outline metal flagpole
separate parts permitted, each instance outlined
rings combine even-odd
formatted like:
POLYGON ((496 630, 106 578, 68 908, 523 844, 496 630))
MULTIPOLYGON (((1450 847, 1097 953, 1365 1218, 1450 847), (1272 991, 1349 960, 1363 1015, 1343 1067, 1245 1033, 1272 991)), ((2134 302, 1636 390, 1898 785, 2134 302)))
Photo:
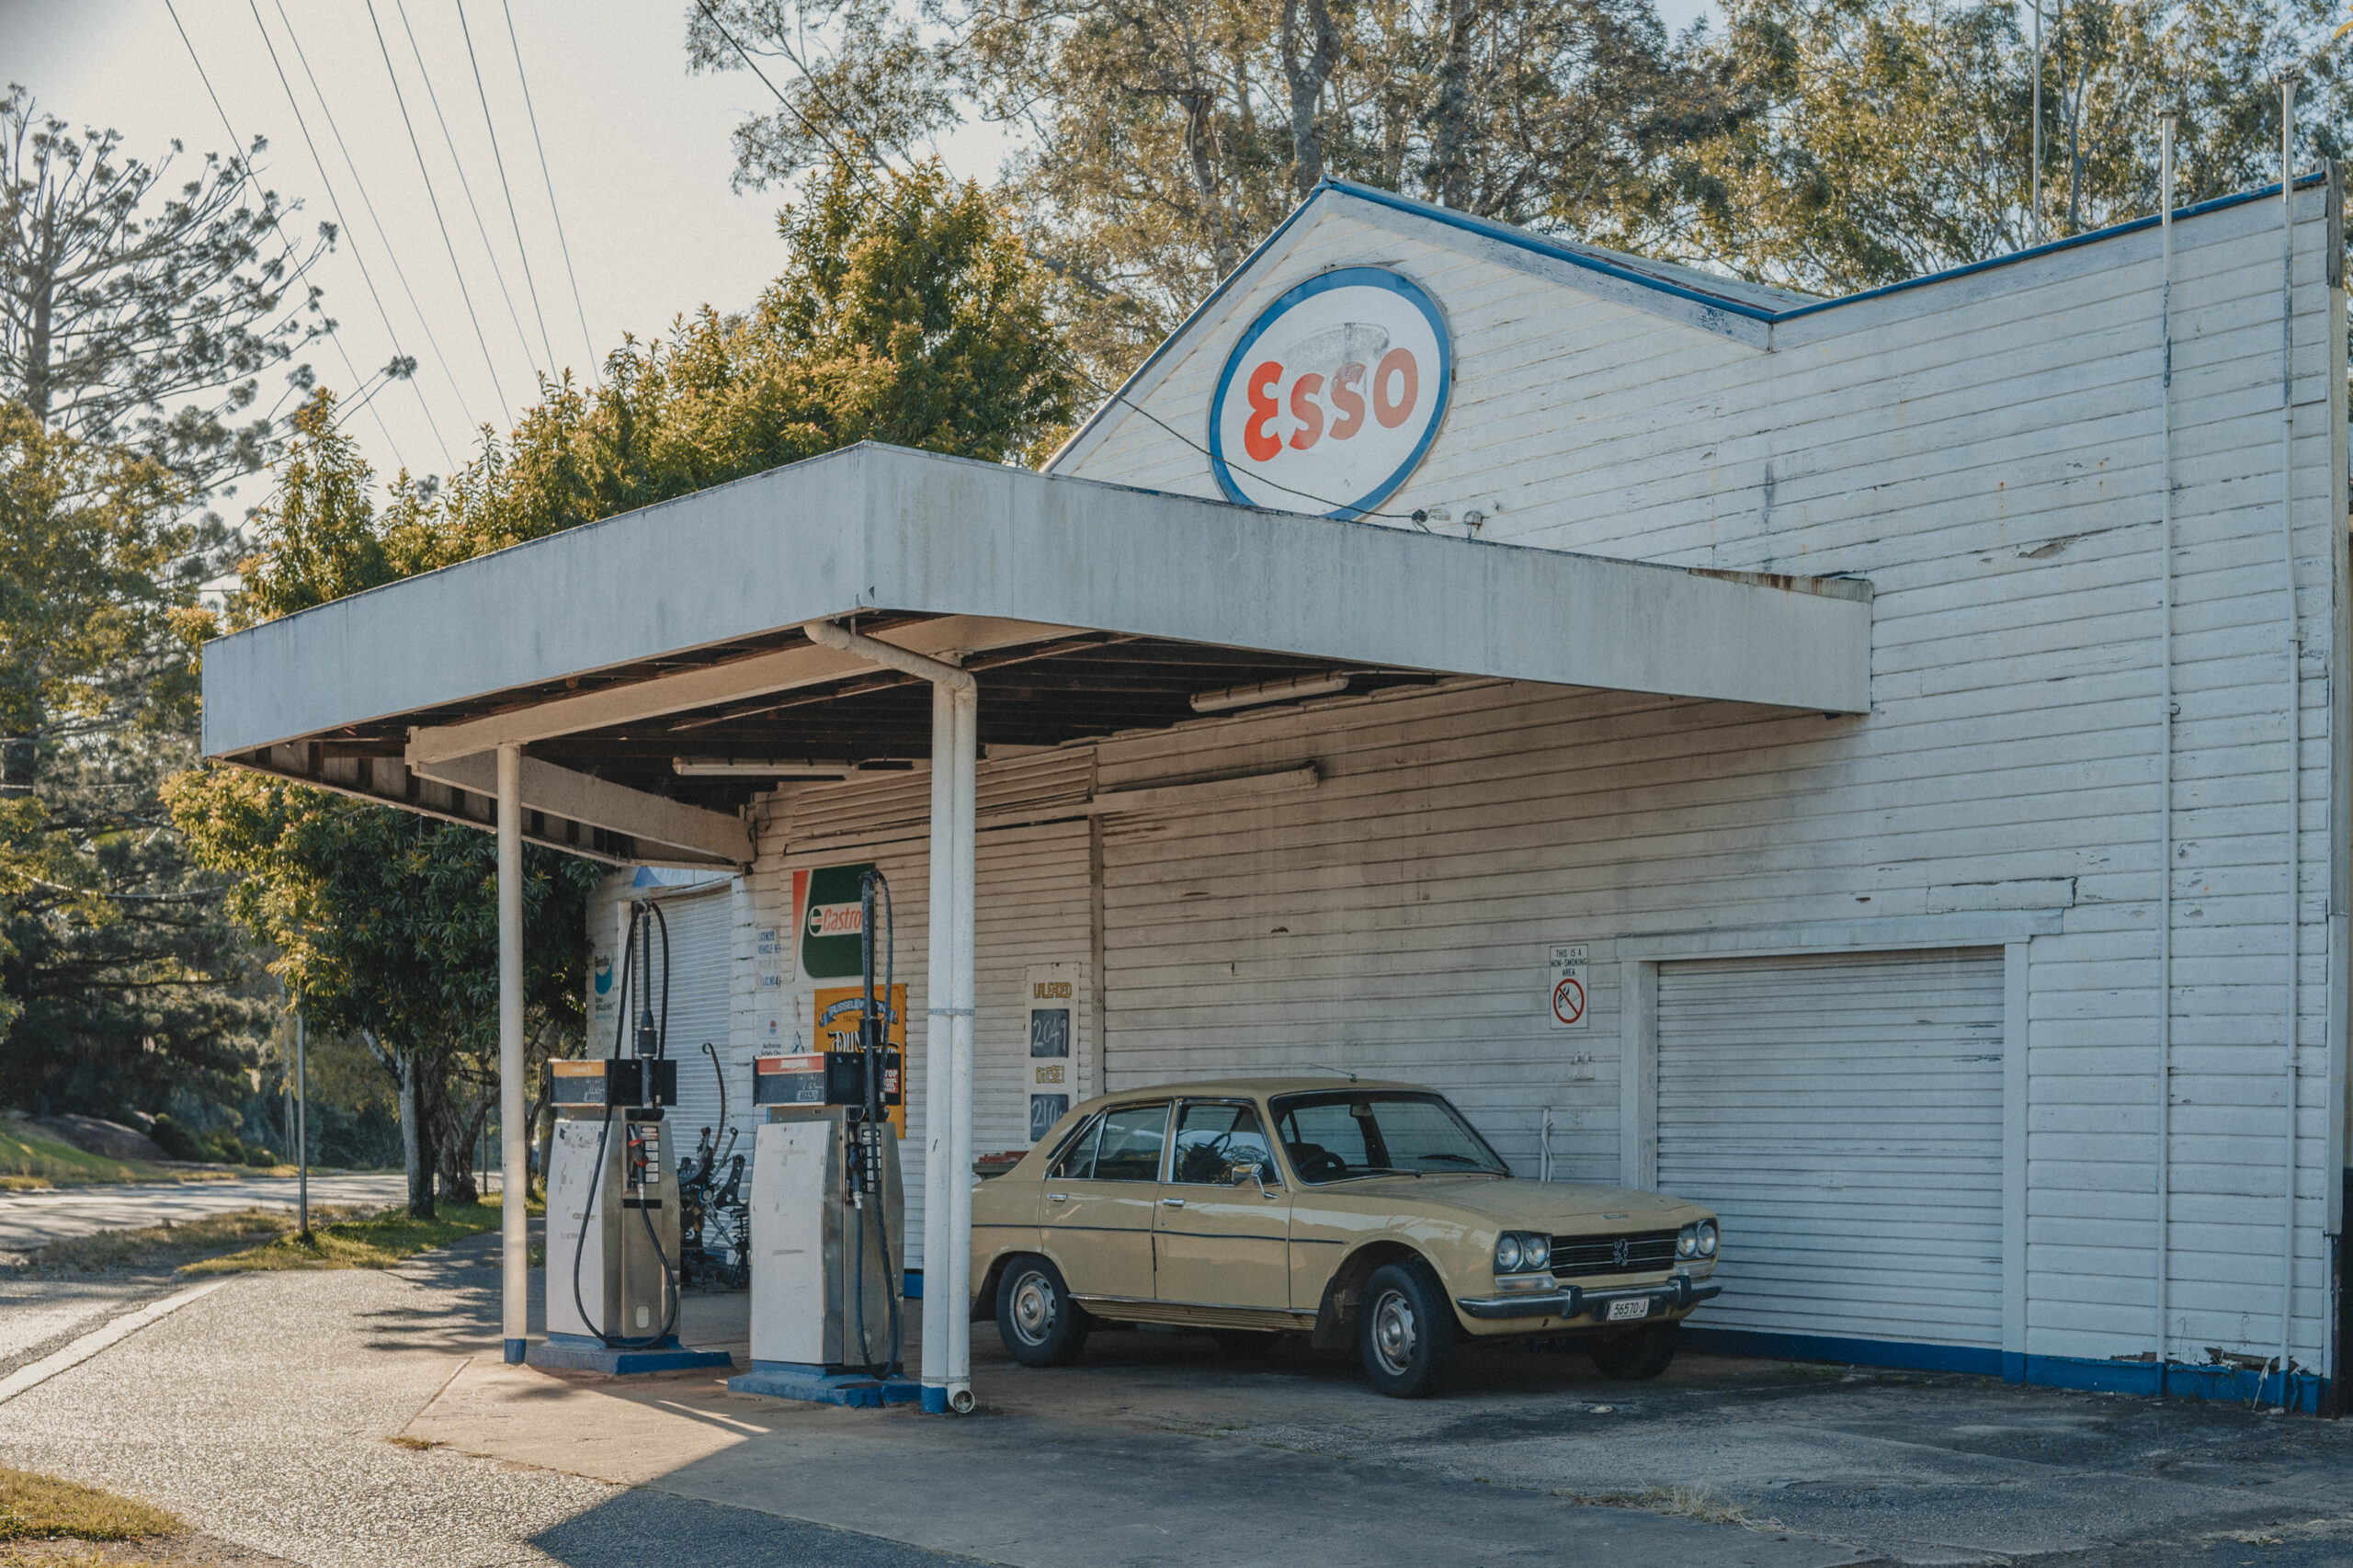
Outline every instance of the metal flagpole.
POLYGON ((307 1179, 308 1172, 306 1038, 304 1016, 298 1006, 295 1016, 296 1032, 296 1139, 298 1171, 298 1227, 301 1237, 306 1241, 312 1236, 309 1217, 307 1179))

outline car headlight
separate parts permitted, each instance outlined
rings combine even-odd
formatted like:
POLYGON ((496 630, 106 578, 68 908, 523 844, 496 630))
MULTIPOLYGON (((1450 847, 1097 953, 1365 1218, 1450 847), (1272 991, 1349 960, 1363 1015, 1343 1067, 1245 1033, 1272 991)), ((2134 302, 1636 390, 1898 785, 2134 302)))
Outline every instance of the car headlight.
POLYGON ((1706 1258, 1714 1256, 1719 1248, 1719 1233, 1717 1224, 1711 1221, 1702 1221, 1696 1226, 1698 1255, 1706 1258))
POLYGON ((1506 1231, 1499 1235, 1495 1251, 1495 1267, 1498 1274, 1541 1271, 1548 1267, 1550 1256, 1550 1238, 1542 1234, 1506 1231))
POLYGON ((1699 1251, 1698 1225, 1686 1225, 1679 1230, 1677 1242, 1677 1253, 1679 1257, 1688 1258, 1697 1256, 1699 1251))

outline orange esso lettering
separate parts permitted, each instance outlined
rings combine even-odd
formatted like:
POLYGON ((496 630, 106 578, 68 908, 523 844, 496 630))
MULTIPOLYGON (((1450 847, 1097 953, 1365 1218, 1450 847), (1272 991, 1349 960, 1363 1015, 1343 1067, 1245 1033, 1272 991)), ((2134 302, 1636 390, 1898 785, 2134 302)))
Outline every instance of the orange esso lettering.
POLYGON ((1393 348, 1382 358, 1374 375, 1371 388, 1374 416, 1383 427, 1393 428, 1404 422, 1417 402, 1418 385, 1418 366, 1415 357, 1407 348, 1393 348), (1401 392, 1393 403, 1389 395, 1393 376, 1402 382, 1401 392))
POLYGON ((1245 392, 1251 412, 1244 426, 1244 448, 1250 459, 1260 463, 1269 461, 1282 450, 1282 439, 1267 431, 1267 422, 1281 411, 1270 390, 1280 379, 1284 370, 1279 361, 1266 361, 1252 370, 1245 381, 1245 392))
POLYGON ((1313 401, 1314 393, 1322 388, 1324 379, 1318 373, 1302 376, 1294 385, 1290 397, 1290 412, 1301 423, 1289 440, 1294 449, 1304 450, 1313 446, 1324 432, 1324 415, 1321 405, 1313 401))
POLYGON ((1328 394, 1331 403, 1341 415, 1330 427, 1328 434, 1335 440, 1348 440, 1360 429, 1366 416, 1366 403, 1355 384, 1363 378, 1366 366, 1351 361, 1341 366, 1335 374, 1328 394))

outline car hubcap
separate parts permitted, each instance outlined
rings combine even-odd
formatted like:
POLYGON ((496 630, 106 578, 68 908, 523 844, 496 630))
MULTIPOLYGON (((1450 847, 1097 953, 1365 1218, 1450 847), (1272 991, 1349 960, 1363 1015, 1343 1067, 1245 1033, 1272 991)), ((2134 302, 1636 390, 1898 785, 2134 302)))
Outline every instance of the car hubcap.
POLYGON ((1416 1340, 1416 1324, 1412 1307, 1401 1291, 1385 1291, 1375 1303, 1372 1314, 1372 1338, 1375 1353, 1384 1370, 1392 1375, 1404 1375, 1409 1369, 1416 1340))
POLYGON ((1033 1272, 1023 1276, 1017 1283, 1013 1304, 1013 1314, 1017 1328, 1025 1340, 1032 1344, 1041 1343, 1050 1333, 1054 1314, 1054 1295, 1051 1286, 1042 1275, 1033 1272))

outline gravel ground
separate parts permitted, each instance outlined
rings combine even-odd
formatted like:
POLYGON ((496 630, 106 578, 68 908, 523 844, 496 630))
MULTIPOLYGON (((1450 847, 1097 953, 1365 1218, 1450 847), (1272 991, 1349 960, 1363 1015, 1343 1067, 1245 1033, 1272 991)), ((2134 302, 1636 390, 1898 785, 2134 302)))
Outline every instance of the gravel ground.
POLYGON ((415 1451, 390 1442, 472 1354, 495 1354, 495 1270, 483 1267, 494 1244, 486 1237, 394 1269, 248 1275, 10 1402, 0 1417, 0 1462, 108 1486, 171 1508, 210 1535, 313 1568, 461 1568, 512 1563, 647 1565, 827 1564, 827 1568, 936 1568, 965 1560, 745 1510, 436 1451, 415 1451))
MULTIPOLYGON (((0 1254, 28 1254, 48 1242, 102 1230, 143 1227, 256 1208, 296 1206, 296 1177, 252 1176, 213 1181, 109 1185, 0 1194, 0 1254)), ((313 1175, 309 1194, 313 1204, 389 1205, 404 1199, 406 1179, 398 1173, 313 1175)))

